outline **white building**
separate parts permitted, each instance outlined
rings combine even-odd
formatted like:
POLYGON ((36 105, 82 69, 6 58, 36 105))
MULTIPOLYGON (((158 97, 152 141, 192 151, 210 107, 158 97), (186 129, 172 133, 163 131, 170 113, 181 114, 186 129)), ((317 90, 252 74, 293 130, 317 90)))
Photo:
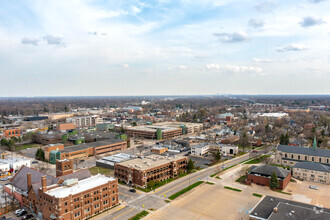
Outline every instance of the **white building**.
POLYGON ((31 164, 30 160, 18 157, 12 157, 14 158, 0 159, 0 163, 5 163, 9 165, 9 168, 15 170, 13 171, 17 171, 24 165, 28 167, 32 166, 31 165, 31 164))
POLYGON ((9 164, 4 162, 0 162, 0 171, 3 172, 11 170, 10 169, 10 165, 9 164))
POLYGON ((209 145, 206 143, 202 143, 204 144, 199 144, 191 147, 191 154, 197 156, 202 156, 207 153, 208 153, 209 149, 209 145))
POLYGON ((219 144, 220 151, 222 155, 226 156, 231 155, 236 155, 238 152, 238 146, 234 145, 226 144, 219 144))
POLYGON ((75 117, 67 118, 66 121, 68 123, 72 123, 78 127, 84 127, 95 126, 97 124, 102 124, 104 119, 97 115, 94 115, 92 116, 75 117))

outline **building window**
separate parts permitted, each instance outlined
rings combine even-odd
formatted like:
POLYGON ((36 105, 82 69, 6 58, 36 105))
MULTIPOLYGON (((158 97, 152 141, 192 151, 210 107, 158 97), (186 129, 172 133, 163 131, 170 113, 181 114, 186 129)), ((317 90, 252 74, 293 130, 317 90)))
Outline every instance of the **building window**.
POLYGON ((285 158, 287 158, 287 154, 285 154, 285 158))
POLYGON ((312 157, 312 161, 314 161, 314 157, 312 157))
POLYGON ((300 160, 300 155, 298 155, 298 160, 300 160))
POLYGON ((65 209, 65 213, 67 213, 67 209, 65 209))
POLYGON ((115 201, 117 199, 114 197, 113 196, 112 201, 115 201))
POLYGON ((67 202, 65 202, 65 206, 67 206, 67 202))
POLYGON ((307 161, 307 156, 305 156, 305 161, 307 161))
POLYGON ((293 153, 291 156, 291 159, 293 159, 293 153))
POLYGON ((321 158, 319 158, 319 162, 321 163, 321 158))

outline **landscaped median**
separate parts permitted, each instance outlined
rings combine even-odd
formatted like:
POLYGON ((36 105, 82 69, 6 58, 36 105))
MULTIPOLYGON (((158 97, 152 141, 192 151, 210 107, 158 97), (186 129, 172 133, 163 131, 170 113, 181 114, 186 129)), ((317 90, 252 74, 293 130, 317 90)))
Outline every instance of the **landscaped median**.
POLYGON ((241 192, 242 190, 230 187, 226 186, 223 187, 226 189, 233 190, 234 191, 241 192))
POLYGON ((173 200, 178 197, 187 192, 205 182, 203 181, 199 181, 189 186, 174 194, 168 197, 169 199, 173 200))
POLYGON ((131 220, 137 220, 141 219, 149 214, 149 212, 144 210, 144 211, 141 212, 130 218, 128 219, 131 220))
POLYGON ((262 195, 257 193, 253 193, 252 195, 258 197, 262 197, 262 195))

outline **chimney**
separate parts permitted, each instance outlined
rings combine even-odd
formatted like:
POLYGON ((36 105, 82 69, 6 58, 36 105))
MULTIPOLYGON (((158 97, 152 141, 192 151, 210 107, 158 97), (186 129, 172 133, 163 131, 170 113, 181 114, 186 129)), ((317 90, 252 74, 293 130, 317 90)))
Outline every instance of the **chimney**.
POLYGON ((273 212, 277 212, 278 210, 277 206, 276 208, 275 206, 273 209, 273 212))
POLYGON ((27 189, 28 189, 32 186, 31 177, 31 173, 27 173, 27 189))
POLYGON ((47 190, 47 181, 46 176, 42 176, 41 178, 42 192, 46 192, 47 190))

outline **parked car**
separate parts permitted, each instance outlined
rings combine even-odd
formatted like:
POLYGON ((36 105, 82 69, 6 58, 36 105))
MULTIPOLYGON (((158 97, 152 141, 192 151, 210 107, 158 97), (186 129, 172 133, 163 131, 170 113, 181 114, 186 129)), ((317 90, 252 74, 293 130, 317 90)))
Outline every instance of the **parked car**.
POLYGON ((135 189, 130 189, 129 191, 133 193, 137 192, 136 191, 135 189))
POLYGON ((37 161, 32 161, 32 164, 36 164, 40 162, 37 161))
POLYGON ((21 219, 31 219, 35 217, 31 214, 28 214, 23 216, 22 215, 21 219))
POLYGON ((310 185, 309 188, 311 189, 318 190, 318 187, 313 185, 310 185))
POLYGON ((17 215, 19 217, 26 215, 28 213, 24 210, 17 215))
POLYGON ((14 211, 14 214, 17 215, 21 213, 21 212, 25 210, 22 209, 18 209, 14 211))

